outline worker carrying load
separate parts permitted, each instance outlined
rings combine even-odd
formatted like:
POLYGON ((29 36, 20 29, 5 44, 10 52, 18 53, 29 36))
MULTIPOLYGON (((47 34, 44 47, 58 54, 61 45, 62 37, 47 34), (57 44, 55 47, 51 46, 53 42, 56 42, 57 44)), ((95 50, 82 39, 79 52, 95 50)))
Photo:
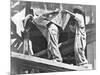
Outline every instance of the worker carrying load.
POLYGON ((77 6, 73 8, 73 13, 69 13, 72 15, 73 15, 73 20, 71 21, 71 25, 69 25, 70 29, 72 29, 72 30, 75 34, 74 50, 75 55, 76 65, 81 66, 87 66, 88 64, 88 62, 85 55, 86 43, 86 36, 85 23, 85 13, 82 7, 81 6, 77 6), (73 31, 74 30, 76 31, 73 31))

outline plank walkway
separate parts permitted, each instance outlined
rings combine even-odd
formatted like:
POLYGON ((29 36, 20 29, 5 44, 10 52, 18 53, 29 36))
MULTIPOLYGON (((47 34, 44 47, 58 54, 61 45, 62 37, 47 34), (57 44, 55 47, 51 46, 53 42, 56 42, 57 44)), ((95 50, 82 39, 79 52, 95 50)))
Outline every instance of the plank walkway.
POLYGON ((11 53, 11 62, 15 62, 27 65, 29 67, 43 69, 44 71, 51 72, 65 71, 78 71, 87 70, 91 70, 92 68, 91 64, 90 66, 89 64, 88 68, 81 67, 67 64, 65 63, 58 62, 46 59, 45 59, 38 57, 26 55, 20 53, 12 52, 11 53))

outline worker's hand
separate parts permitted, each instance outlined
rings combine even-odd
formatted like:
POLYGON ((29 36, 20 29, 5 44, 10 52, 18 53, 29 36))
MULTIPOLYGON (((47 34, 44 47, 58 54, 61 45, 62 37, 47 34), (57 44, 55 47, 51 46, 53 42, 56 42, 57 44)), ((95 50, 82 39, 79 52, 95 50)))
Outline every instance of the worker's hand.
POLYGON ((61 43, 59 43, 58 46, 59 47, 63 44, 61 43))
POLYGON ((33 16, 30 14, 29 14, 25 17, 24 21, 25 19, 25 22, 28 20, 32 21, 33 20, 33 16))

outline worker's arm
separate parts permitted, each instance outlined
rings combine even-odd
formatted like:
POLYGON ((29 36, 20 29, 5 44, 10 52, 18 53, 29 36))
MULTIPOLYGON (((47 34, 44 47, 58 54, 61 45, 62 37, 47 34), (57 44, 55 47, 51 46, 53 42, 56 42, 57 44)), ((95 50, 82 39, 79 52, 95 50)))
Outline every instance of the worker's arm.
POLYGON ((64 10, 72 16, 75 16, 75 13, 73 13, 67 10, 64 10))

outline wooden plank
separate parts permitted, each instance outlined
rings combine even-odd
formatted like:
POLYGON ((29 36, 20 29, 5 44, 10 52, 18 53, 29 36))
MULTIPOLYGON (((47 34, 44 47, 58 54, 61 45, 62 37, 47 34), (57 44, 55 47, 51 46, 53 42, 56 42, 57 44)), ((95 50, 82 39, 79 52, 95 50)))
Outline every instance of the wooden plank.
POLYGON ((43 50, 39 52, 34 54, 34 56, 40 56, 46 54, 47 50, 46 48, 45 50, 43 50))
POLYGON ((49 71, 49 72, 52 71, 56 72, 57 71, 71 71, 84 70, 89 70, 93 68, 85 68, 77 66, 75 66, 63 63, 59 62, 57 62, 50 60, 37 57, 33 56, 26 55, 18 53, 12 52, 11 51, 11 55, 12 59, 18 60, 15 62, 23 63, 21 64, 28 63, 26 64, 31 66, 29 67, 33 67, 34 69, 34 67, 43 69, 49 71))

